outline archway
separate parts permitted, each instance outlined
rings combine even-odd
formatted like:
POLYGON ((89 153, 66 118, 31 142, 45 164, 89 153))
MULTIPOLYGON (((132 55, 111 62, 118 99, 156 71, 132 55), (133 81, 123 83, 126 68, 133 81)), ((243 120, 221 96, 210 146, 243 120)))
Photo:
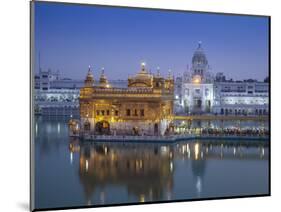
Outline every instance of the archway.
POLYGON ((228 115, 228 109, 226 107, 225 111, 225 115, 228 115))
POLYGON ((158 135, 158 124, 156 122, 154 125, 154 134, 157 135, 158 135))
POLYGON ((202 104, 202 100, 200 99, 196 99, 195 103, 195 107, 198 109, 201 109, 202 104))
POLYGON ((110 126, 109 122, 102 120, 104 121, 100 121, 96 123, 95 128, 95 133, 101 135, 106 135, 110 134, 110 126))
POLYGON ((139 135, 139 131, 138 127, 133 127, 132 131, 133 129, 133 135, 139 135))
POLYGON ((206 100, 206 112, 208 112, 208 114, 211 110, 211 101, 210 100, 206 100))
POLYGON ((91 127, 91 125, 89 121, 85 121, 84 126, 84 130, 86 131, 90 131, 91 127))

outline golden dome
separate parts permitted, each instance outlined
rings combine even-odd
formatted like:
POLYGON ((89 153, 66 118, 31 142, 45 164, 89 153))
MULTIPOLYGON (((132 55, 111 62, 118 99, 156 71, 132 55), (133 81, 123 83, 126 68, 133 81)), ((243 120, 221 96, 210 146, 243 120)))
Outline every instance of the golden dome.
POLYGON ((131 87, 151 87, 152 85, 153 75, 149 73, 148 72, 145 67, 147 65, 144 63, 145 62, 141 63, 141 69, 134 77, 130 77, 128 80, 128 86, 131 87))
POLYGON ((141 69, 139 73, 138 72, 135 78, 151 78, 152 77, 151 74, 148 73, 145 67, 146 65, 143 61, 141 64, 141 69))

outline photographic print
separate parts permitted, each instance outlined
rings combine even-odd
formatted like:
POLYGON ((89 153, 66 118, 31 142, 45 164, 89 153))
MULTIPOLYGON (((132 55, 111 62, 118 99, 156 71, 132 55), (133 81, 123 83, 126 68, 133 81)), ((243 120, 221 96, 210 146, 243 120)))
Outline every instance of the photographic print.
POLYGON ((170 202, 224 198, 266 196, 270 194, 270 17, 266 16, 212 13, 80 4, 33 1, 31 5, 31 146, 31 194, 32 210, 59 209, 170 202))

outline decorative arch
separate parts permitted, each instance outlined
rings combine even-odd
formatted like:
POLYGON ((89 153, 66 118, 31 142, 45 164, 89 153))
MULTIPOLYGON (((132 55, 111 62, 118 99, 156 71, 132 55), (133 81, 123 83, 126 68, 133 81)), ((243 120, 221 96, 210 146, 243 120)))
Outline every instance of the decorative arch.
POLYGON ((144 82, 133 82, 129 84, 129 87, 149 87, 148 83, 144 82))
POLYGON ((99 135, 106 135, 110 134, 110 123, 107 121, 103 120, 98 122, 95 124, 95 133, 99 135))
POLYGON ((85 121, 84 126, 84 130, 86 131, 90 131, 91 127, 91 125, 89 121, 85 121))

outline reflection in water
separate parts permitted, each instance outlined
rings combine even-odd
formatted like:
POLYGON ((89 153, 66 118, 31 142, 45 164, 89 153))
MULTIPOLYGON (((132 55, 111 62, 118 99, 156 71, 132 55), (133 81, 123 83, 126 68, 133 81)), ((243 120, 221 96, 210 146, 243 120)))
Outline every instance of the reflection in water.
POLYGON ((73 162, 73 152, 70 152, 70 163, 72 166, 73 162))
POLYGON ((204 188, 204 179, 207 161, 216 159, 223 160, 246 160, 269 159, 267 154, 265 158, 265 143, 257 142, 245 142, 243 145, 238 141, 221 143, 223 141, 195 141, 181 142, 175 145, 171 144, 167 145, 159 144, 123 143, 107 143, 97 142, 99 143, 84 142, 73 138, 69 145, 69 150, 79 152, 80 156, 79 163, 79 177, 84 189, 85 195, 88 203, 95 191, 101 189, 100 198, 100 204, 106 203, 106 196, 105 187, 110 186, 122 186, 126 187, 129 196, 134 196, 141 202, 173 199, 173 195, 174 173, 176 170, 175 162, 179 159, 189 160, 191 163, 191 169, 194 181, 194 185, 196 192, 196 197, 200 198, 204 188), (246 154, 242 154, 244 150, 246 154), (239 151, 239 155, 235 154, 239 151))
POLYGON ((35 128, 35 135, 37 138, 38 132, 38 123, 36 121, 35 128))
MULTIPOLYGON (((79 174, 81 182, 84 187, 86 198, 90 199, 94 191, 98 188, 103 188, 109 185, 125 186, 129 194, 136 196, 140 202, 151 200, 160 200, 165 199, 164 194, 165 189, 170 193, 173 182, 172 176, 173 168, 173 163, 168 150, 163 149, 159 146, 146 145, 137 147, 136 145, 130 144, 110 144, 106 143, 100 144, 93 144, 80 142, 80 151, 79 174)), ((101 203, 105 201, 106 192, 103 192, 101 203)))
POLYGON ((60 123, 58 123, 57 128, 58 133, 60 133, 60 123))
POLYGON ((220 140, 199 140, 182 141, 174 144, 162 143, 119 143, 87 142, 68 137, 67 121, 49 120, 38 119, 35 124, 35 145, 36 197, 35 201, 38 208, 121 203, 202 198, 244 195, 264 194, 268 193, 268 150, 267 141, 260 142, 256 141, 220 140))

